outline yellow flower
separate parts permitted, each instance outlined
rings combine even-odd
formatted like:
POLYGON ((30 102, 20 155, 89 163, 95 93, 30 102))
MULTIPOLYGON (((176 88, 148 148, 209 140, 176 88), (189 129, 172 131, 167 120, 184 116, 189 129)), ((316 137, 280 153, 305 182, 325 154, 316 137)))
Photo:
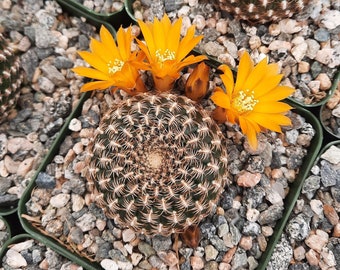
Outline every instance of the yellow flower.
POLYGON ((222 65, 218 68, 223 71, 221 78, 225 86, 226 92, 217 87, 211 97, 212 101, 217 105, 217 113, 215 112, 216 117, 220 119, 224 117, 229 122, 239 124, 243 133, 245 134, 251 147, 257 149, 257 135, 261 130, 268 129, 277 132, 281 132, 281 125, 291 125, 291 121, 285 114, 292 108, 288 104, 278 101, 287 97, 295 91, 293 88, 278 85, 283 75, 278 73, 279 69, 278 64, 268 64, 265 58, 255 66, 255 67, 247 51, 241 57, 236 82, 234 84, 234 78, 231 70, 226 65, 222 65), (221 116, 221 113, 226 115, 221 116))
POLYGON ((81 89, 81 91, 102 90, 113 86, 115 89, 120 88, 132 95, 146 91, 144 83, 140 77, 140 74, 137 68, 133 65, 134 61, 143 61, 142 55, 135 52, 131 52, 131 43, 135 37, 131 33, 131 27, 127 28, 126 32, 121 26, 117 33, 117 44, 108 30, 103 25, 100 30, 100 41, 91 38, 90 47, 92 52, 84 51, 78 52, 81 57, 94 68, 84 67, 77 67, 72 70, 79 75, 98 80, 84 84, 81 89))
POLYGON ((186 57, 191 50, 196 46, 203 37, 204 36, 198 36, 194 37, 195 31, 195 26, 193 25, 189 28, 185 36, 181 39, 180 33, 182 22, 182 17, 172 24, 166 13, 160 21, 156 17, 153 23, 149 22, 145 23, 139 20, 138 22, 145 41, 145 43, 137 39, 140 49, 145 53, 154 81, 156 90, 162 92, 171 90, 175 82, 180 76, 180 72, 185 66, 202 61, 208 57, 202 55, 198 56, 191 55, 186 57))

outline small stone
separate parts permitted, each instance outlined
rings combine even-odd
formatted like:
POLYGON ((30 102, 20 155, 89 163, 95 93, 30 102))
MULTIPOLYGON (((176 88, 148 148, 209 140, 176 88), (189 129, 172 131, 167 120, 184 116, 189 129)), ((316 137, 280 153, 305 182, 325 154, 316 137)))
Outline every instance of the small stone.
POLYGON ((288 269, 288 267, 293 256, 293 251, 291 246, 287 240, 286 238, 282 237, 281 239, 276 246, 269 262, 267 268, 268 269, 276 270, 277 269, 288 269))
POLYGON ((294 249, 293 253, 294 255, 294 259, 298 261, 303 261, 301 260, 305 259, 306 251, 303 246, 298 246, 298 247, 294 249))
POLYGON ((305 239, 308 236, 309 232, 310 229, 309 224, 304 214, 300 214, 290 220, 286 226, 286 231, 289 238, 292 239, 299 241, 301 241, 305 239))
POLYGON ((338 222, 334 227, 333 234, 332 236, 336 238, 339 238, 340 236, 340 222, 338 222))
POLYGON ((142 259, 143 257, 143 255, 138 253, 132 253, 131 256, 131 263, 135 266, 137 266, 142 259))
POLYGON ((159 257, 166 265, 171 267, 174 266, 178 265, 179 262, 175 252, 171 251, 161 251, 156 254, 159 256, 159 257))
POLYGON ((312 196, 313 198, 315 192, 320 188, 320 185, 321 177, 316 175, 310 175, 310 176, 306 178, 302 188, 302 194, 304 194, 306 195, 308 199, 312 199, 312 196))
POLYGON ((15 138, 10 138, 7 143, 7 149, 10 153, 14 154, 18 152, 19 150, 28 151, 32 150, 34 145, 34 144, 25 138, 19 137, 15 138))
POLYGON ((262 234, 266 237, 268 237, 272 235, 274 231, 272 227, 268 226, 262 226, 262 234))
POLYGON ((307 43, 308 47, 307 46, 306 56, 311 59, 314 59, 316 57, 317 53, 318 52, 320 48, 320 44, 316 41, 313 39, 307 39, 305 42, 307 43))
POLYGON ((16 174, 18 170, 19 164, 20 166, 20 161, 14 161, 11 157, 6 155, 4 159, 4 165, 6 169, 9 173, 16 174))
POLYGON ((49 94, 53 93, 55 88, 55 84, 50 80, 47 78, 43 76, 41 77, 39 77, 38 81, 39 85, 39 89, 43 92, 47 94, 49 94))
POLYGON ((227 21, 223 19, 224 20, 220 20, 216 23, 216 27, 215 27, 217 31, 223 35, 227 33, 227 21))
POLYGON ((321 156, 322 159, 326 160, 331 163, 336 165, 340 163, 340 148, 336 146, 333 145, 329 147, 321 156))
POLYGON ((331 88, 332 84, 332 83, 330 79, 326 73, 320 73, 315 79, 315 80, 320 81, 320 89, 323 90, 327 90, 331 88))
POLYGON ((253 208, 249 208, 247 211, 246 216, 247 220, 251 221, 252 222, 256 222, 258 219, 260 215, 260 213, 257 209, 253 208))
POLYGON ((110 259, 103 259, 100 263, 101 266, 106 270, 117 270, 119 269, 117 263, 114 261, 110 259))
POLYGON ((250 250, 252 246, 252 244, 253 238, 250 236, 244 236, 240 239, 239 246, 245 250, 250 250))
POLYGON ((283 210, 283 206, 281 205, 271 205, 268 209, 260 213, 259 221, 258 221, 261 225, 265 225, 276 221, 282 217, 283 210))
POLYGON ((291 52, 294 57, 298 63, 302 61, 302 60, 305 56, 307 51, 308 46, 306 42, 304 42, 302 43, 297 45, 292 48, 291 52))
POLYGON ((122 235, 123 241, 127 243, 133 241, 136 237, 136 235, 134 231, 130 229, 125 229, 127 230, 123 230, 122 235))
POLYGON ((190 263, 193 270, 199 270, 204 268, 204 262, 202 258, 201 257, 193 256, 191 257, 190 258, 190 263))
POLYGON ((268 30, 269 34, 272 36, 278 36, 281 32, 279 25, 275 23, 273 23, 269 25, 268 30))
POLYGON ((74 118, 70 121, 69 126, 68 128, 72 131, 78 132, 79 131, 83 128, 82 127, 81 121, 75 118, 74 118))
POLYGON ((320 260, 319 255, 315 250, 311 249, 307 252, 306 252, 305 256, 309 264, 313 266, 317 266, 318 265, 320 260))
POLYGON ((150 245, 142 241, 138 244, 138 250, 143 254, 144 254, 145 257, 149 257, 155 254, 156 254, 155 249, 150 245))
POLYGON ((328 234, 320 230, 317 230, 317 234, 313 235, 309 235, 306 239, 305 242, 307 246, 316 251, 319 253, 320 253, 323 247, 327 244, 328 240, 328 234))
POLYGON ((218 254, 218 251, 211 245, 207 245, 205 248, 205 257, 206 261, 210 261, 215 260, 218 254))
POLYGON ((70 194, 61 194, 63 193, 56 195, 52 197, 51 196, 50 202, 51 206, 56 208, 60 208, 63 207, 69 202, 70 198, 70 194))
POLYGON ((247 265, 247 256, 246 251, 245 251, 240 248, 238 248, 235 253, 231 263, 232 267, 232 269, 245 269, 247 265))
POLYGON ((310 204, 311 208, 315 214, 319 215, 318 216, 322 214, 323 210, 323 204, 320 200, 314 199, 310 201, 310 204))
POLYGON ((251 36, 249 40, 249 44, 251 49, 253 50, 259 48, 261 45, 261 40, 259 36, 251 36))
POLYGON ((31 158, 27 158, 20 163, 18 168, 17 171, 17 175, 24 177, 26 177, 26 176, 31 169, 32 169, 35 159, 34 157, 29 157, 31 158))
POLYGON ((44 172, 39 172, 39 173, 36 180, 36 184, 38 188, 46 189, 50 189, 54 188, 56 184, 56 178, 44 172))
POLYGON ((12 249, 9 249, 6 254, 6 263, 11 267, 15 269, 22 267, 26 267, 27 266, 27 262, 23 256, 18 252, 12 249))
POLYGON ((201 30, 205 28, 206 24, 205 17, 202 15, 196 15, 193 21, 193 24, 196 25, 196 29, 199 30, 201 30))
POLYGON ((299 26, 296 20, 290 19, 284 19, 279 22, 280 31, 284 33, 291 34, 299 32, 302 29, 301 26, 299 26))
POLYGON ((236 180, 238 185, 244 187, 253 187, 260 182, 261 178, 261 174, 259 173, 251 173, 247 171, 243 170, 237 176, 237 180, 236 180))
POLYGON ((332 205, 326 204, 323 207, 324 214, 325 216, 328 220, 333 226, 337 225, 337 224, 339 221, 339 216, 337 212, 332 205))
POLYGON ((324 268, 329 269, 331 267, 335 267, 337 264, 335 258, 335 257, 332 251, 327 248, 324 248, 321 252, 320 257, 322 260, 326 265, 326 267, 324 268))
POLYGON ((72 193, 71 197, 72 205, 72 211, 77 212, 83 209, 84 205, 85 205, 85 201, 83 197, 77 194, 72 193))
POLYGON ((76 225, 84 232, 92 230, 95 226, 95 222, 96 218, 92 213, 86 213, 76 220, 76 225))
POLYGON ((320 17, 321 23, 324 27, 325 27, 330 30, 337 28, 340 24, 340 11, 338 10, 328 10, 324 12, 323 13, 320 17))
POLYGON ((330 48, 324 48, 320 50, 316 53, 315 60, 316 60, 322 64, 327 65, 331 63, 333 58, 334 49, 330 48))
POLYGON ((229 264, 232 260, 237 249, 237 246, 233 246, 235 247, 230 248, 225 254, 223 257, 222 261, 229 264))
POLYGON ((310 64, 309 63, 305 61, 301 61, 298 65, 298 72, 301 73, 305 73, 309 72, 310 68, 310 64))
POLYGON ((330 39, 330 35, 329 31, 324 28, 318 28, 320 29, 315 30, 314 35, 315 40, 319 41, 320 42, 325 42, 330 39))
POLYGON ((273 40, 269 45, 269 47, 268 45, 269 50, 275 51, 278 50, 283 49, 287 51, 290 51, 291 49, 291 43, 286 41, 278 40, 273 40))

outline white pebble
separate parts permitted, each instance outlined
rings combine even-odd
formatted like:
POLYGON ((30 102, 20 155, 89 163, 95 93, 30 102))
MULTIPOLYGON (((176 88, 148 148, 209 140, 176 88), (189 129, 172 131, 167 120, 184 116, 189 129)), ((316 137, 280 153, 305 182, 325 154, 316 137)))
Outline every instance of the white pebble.
POLYGON ((335 165, 340 163, 340 148, 333 145, 325 151, 321 156, 322 159, 326 160, 335 165))
POLYGON ((118 266, 115 261, 108 259, 103 259, 100 264, 105 270, 118 270, 118 266))
POLYGON ((74 118, 70 121, 69 125, 69 129, 72 131, 73 131, 77 132, 80 131, 82 127, 81 122, 81 121, 75 118, 74 118))
POLYGON ((52 197, 51 196, 50 202, 51 206, 56 208, 60 208, 63 207, 69 202, 70 198, 70 194, 59 194, 52 197))
POLYGON ((6 263, 11 267, 15 269, 16 268, 22 267, 26 267, 27 266, 27 262, 23 256, 18 252, 12 249, 9 249, 6 254, 6 263))

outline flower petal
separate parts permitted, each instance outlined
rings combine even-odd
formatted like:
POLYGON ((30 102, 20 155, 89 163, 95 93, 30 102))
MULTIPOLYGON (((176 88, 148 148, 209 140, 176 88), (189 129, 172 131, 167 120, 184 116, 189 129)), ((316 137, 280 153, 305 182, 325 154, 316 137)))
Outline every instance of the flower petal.
POLYGON ((270 115, 263 113, 250 113, 247 117, 247 119, 249 119, 255 122, 261 126, 267 129, 277 132, 281 132, 281 127, 279 126, 286 126, 291 125, 291 119, 286 116, 282 114, 270 114, 270 115))
POLYGON ((223 71, 224 73, 221 75, 220 76, 223 82, 226 89, 227 94, 231 97, 232 95, 233 90, 234 86, 234 77, 232 72, 230 68, 226 65, 221 65, 217 68, 223 71))
POLYGON ((284 99, 291 95, 295 90, 296 89, 286 86, 278 86, 276 87, 267 93, 262 96, 258 97, 261 101, 262 102, 276 101, 284 99))
POLYGON ((229 97, 221 88, 217 87, 216 88, 212 95, 211 94, 211 99, 214 103, 216 105, 223 108, 228 109, 230 108, 230 102, 231 102, 229 97))
POLYGON ((244 88, 243 86, 247 80, 249 75, 253 69, 254 67, 253 61, 252 61, 248 52, 246 52, 248 51, 244 52, 240 59, 240 61, 238 69, 237 77, 234 90, 236 92, 244 88))
POLYGON ((94 79, 101 80, 108 80, 109 78, 109 76, 107 74, 100 71, 92 68, 82 67, 76 67, 72 69, 72 71, 78 74, 78 75, 94 79))
POLYGON ((88 63, 93 67, 98 70, 102 71, 103 73, 107 73, 108 70, 107 63, 105 62, 96 55, 90 52, 86 51, 79 51, 78 54, 88 63))
POLYGON ((269 101, 267 102, 260 102, 256 104, 253 110, 253 112, 263 113, 272 114, 279 113, 283 113, 289 111, 292 107, 286 103, 274 101, 269 101))
POLYGON ((93 81, 95 82, 90 82, 83 85, 80 90, 81 92, 85 92, 93 90, 103 90, 108 88, 112 86, 112 82, 106 81, 93 81))

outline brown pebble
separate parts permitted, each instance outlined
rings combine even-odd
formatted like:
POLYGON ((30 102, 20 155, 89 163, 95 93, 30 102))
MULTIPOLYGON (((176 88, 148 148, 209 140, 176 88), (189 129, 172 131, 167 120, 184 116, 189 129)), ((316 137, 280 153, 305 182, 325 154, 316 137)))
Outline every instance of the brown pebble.
POLYGON ((250 236, 244 236, 240 239, 239 246, 241 247, 245 250, 250 250, 252 246, 252 237, 250 236))
POLYGON ((237 248, 237 246, 235 246, 233 247, 226 252, 222 260, 222 262, 228 263, 232 262, 230 261, 232 260, 237 248))
POLYGON ((334 227, 333 233, 333 237, 340 238, 340 222, 338 222, 334 227))
POLYGON ((257 237, 258 242, 260 250, 263 252, 266 250, 267 246, 267 242, 265 238, 262 234, 259 234, 257 237))
POLYGON ((339 217, 336 211, 331 205, 327 204, 326 203, 323 207, 324 214, 328 220, 333 226, 337 225, 339 221, 339 217))
POLYGON ((317 252, 312 249, 310 249, 306 254, 306 258, 309 264, 312 265, 316 266, 318 265, 320 260, 320 256, 317 252))

